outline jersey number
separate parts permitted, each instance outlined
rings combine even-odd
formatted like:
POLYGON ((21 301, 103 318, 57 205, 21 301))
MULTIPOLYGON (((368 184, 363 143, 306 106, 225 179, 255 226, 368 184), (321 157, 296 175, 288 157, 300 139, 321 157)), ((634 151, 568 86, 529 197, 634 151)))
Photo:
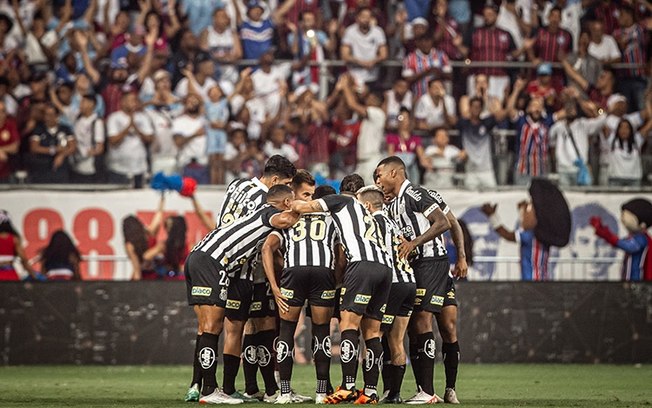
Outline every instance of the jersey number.
POLYGON ((226 213, 222 218, 221 223, 222 221, 222 227, 224 227, 228 226, 234 222, 235 220, 235 216, 231 213, 226 213))
POLYGON ((312 220, 309 227, 309 231, 306 228, 306 222, 304 219, 300 219, 293 228, 294 228, 293 241, 298 242, 303 240, 307 238, 308 232, 310 239, 316 241, 320 241, 324 239, 326 235, 326 225, 325 221, 317 219, 318 220, 312 220))
POLYGON ((366 230, 364 236, 367 240, 375 243, 383 248, 384 248, 384 243, 381 236, 378 225, 374 218, 370 215, 366 215, 363 219, 366 225, 366 230))

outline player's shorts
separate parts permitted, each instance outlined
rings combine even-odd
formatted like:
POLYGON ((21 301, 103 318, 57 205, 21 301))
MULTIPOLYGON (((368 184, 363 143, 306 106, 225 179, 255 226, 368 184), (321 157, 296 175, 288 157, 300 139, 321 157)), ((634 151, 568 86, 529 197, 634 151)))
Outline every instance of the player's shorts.
POLYGON ((414 311, 424 310, 433 313, 440 313, 442 308, 446 306, 457 306, 455 291, 454 279, 449 274, 450 265, 447 258, 440 259, 434 258, 424 258, 414 261, 411 265, 414 271, 417 286, 414 311))
POLYGON ((288 298, 287 302, 289 306, 303 306, 307 299, 310 305, 316 306, 331 307, 335 305, 335 279, 333 271, 329 268, 317 267, 296 267, 294 268, 284 269, 281 277, 280 288, 281 292, 288 298))
POLYGON ((277 314, 277 308, 275 300, 268 281, 264 281, 266 282, 254 283, 253 288, 253 299, 249 309, 249 317, 254 318, 275 317, 277 314))
POLYGON ((392 273, 390 268, 378 263, 363 261, 358 261, 348 265, 344 275, 343 285, 340 300, 340 311, 349 311, 365 317, 381 321, 384 313, 391 286, 392 273))
POLYGON ((213 305, 224 308, 226 304, 229 279, 225 271, 220 270, 218 262, 205 253, 199 251, 190 253, 185 263, 184 270, 187 292, 187 297, 189 305, 213 305))
POLYGON ((248 320, 249 316, 249 312, 253 302, 254 286, 253 281, 235 278, 232 278, 229 283, 226 302, 225 303, 225 316, 231 320, 244 321, 248 320))
POLYGON ((386 309, 382 321, 382 331, 388 331, 391 327, 395 318, 396 317, 411 317, 415 301, 416 293, 416 283, 411 283, 399 282, 397 283, 392 283, 386 309))

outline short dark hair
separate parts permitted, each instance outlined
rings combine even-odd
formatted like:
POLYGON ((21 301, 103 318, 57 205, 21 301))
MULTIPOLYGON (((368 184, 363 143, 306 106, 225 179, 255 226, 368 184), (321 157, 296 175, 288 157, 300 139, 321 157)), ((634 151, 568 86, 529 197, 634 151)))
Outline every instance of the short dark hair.
POLYGON ((296 173, 293 178, 291 183, 293 189, 299 188, 303 184, 307 184, 310 186, 315 186, 316 182, 314 178, 310 172, 304 169, 299 169, 296 173))
POLYGON ((268 160, 263 171, 263 175, 268 177, 275 176, 286 178, 293 178, 297 171, 295 166, 286 158, 282 156, 278 155, 272 155, 268 160))
POLYGON ((267 194, 267 201, 280 198, 289 195, 293 195, 293 191, 289 186, 282 184, 278 184, 273 186, 269 189, 269 190, 267 194))
POLYGON ((562 12, 562 8, 559 6, 556 6, 552 7, 549 13, 549 14, 553 12, 554 11, 556 11, 560 13, 561 16, 562 12))
POLYGON ((366 201, 370 203, 374 209, 382 209, 384 202, 384 195, 382 191, 378 190, 368 190, 359 194, 360 201, 366 201))
POLYGON ((405 163, 397 156, 390 156, 380 161, 377 166, 378 167, 382 165, 393 164, 397 165, 403 168, 405 168, 405 163))
POLYGON ((329 195, 333 195, 336 194, 336 191, 332 186, 328 185, 317 186, 313 195, 313 199, 317 199, 322 198, 329 195))
POLYGON ((342 193, 351 193, 355 194, 359 189, 365 186, 364 179, 358 174, 352 174, 344 177, 341 182, 340 191, 342 193))
POLYGON ((475 102, 480 102, 481 106, 484 106, 484 101, 481 97, 477 96, 476 96, 469 98, 469 106, 470 106, 475 102))
POLYGON ((359 7, 356 11, 356 16, 363 12, 364 11, 369 11, 373 16, 373 12, 371 8, 367 6, 361 6, 363 7, 359 7))

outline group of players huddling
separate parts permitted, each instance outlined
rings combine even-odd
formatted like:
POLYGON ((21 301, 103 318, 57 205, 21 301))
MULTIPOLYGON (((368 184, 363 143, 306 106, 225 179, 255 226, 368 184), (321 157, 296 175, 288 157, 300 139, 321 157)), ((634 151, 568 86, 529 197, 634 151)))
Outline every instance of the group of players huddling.
POLYGON ((316 371, 316 403, 333 404, 351 402, 356 404, 401 403, 400 391, 406 367, 404 336, 408 333, 410 359, 418 388, 416 395, 406 400, 406 404, 458 403, 455 390, 459 353, 456 330, 457 307, 453 277, 465 277, 467 270, 462 232, 454 215, 438 193, 412 184, 406 177, 404 162, 394 156, 381 160, 373 176, 376 185, 365 186, 362 177, 354 173, 342 179, 339 196, 330 186, 315 187, 315 179, 305 170, 298 170, 282 156, 273 156, 268 160, 261 178, 235 180, 229 186, 215 226, 192 250, 185 264, 188 299, 198 317, 198 330, 191 386, 185 400, 216 404, 236 404, 260 400, 280 404, 308 402, 313 399, 296 394, 291 387, 295 330, 302 307, 307 302, 312 325, 312 353, 316 371), (342 384, 334 389, 330 382, 331 341, 330 323, 332 318, 339 319, 342 384), (435 343, 432 320, 434 314, 443 343, 442 351, 446 378, 444 398, 437 396, 434 389, 435 343), (452 275, 442 234, 450 229, 458 259, 452 275), (224 339, 222 387, 218 387, 216 377, 219 335, 223 332, 224 339), (363 388, 356 388, 360 336, 364 341, 363 388), (244 392, 237 391, 234 384, 242 360, 246 384, 244 392), (255 379, 260 368, 266 389, 260 392, 255 379), (376 386, 382 372, 384 391, 380 396, 376 386), (280 377, 279 384, 275 376, 276 368, 280 377))

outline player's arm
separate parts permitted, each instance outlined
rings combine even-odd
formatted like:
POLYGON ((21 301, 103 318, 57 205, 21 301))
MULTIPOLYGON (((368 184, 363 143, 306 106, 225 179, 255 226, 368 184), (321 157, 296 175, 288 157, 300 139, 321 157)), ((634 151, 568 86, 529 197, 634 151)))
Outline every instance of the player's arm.
POLYGON ((500 219, 496 213, 497 204, 492 205, 488 203, 484 203, 480 210, 487 216, 492 227, 502 238, 511 242, 517 242, 516 233, 505 228, 500 219))
POLYGON ((300 215, 301 214, 293 210, 287 210, 273 215, 270 219, 270 223, 273 228, 280 229, 285 229, 289 228, 295 224, 299 219, 300 215))
POLYGON ((292 204, 292 211, 301 214, 324 211, 328 211, 326 208, 325 210, 319 200, 314 200, 307 202, 299 200, 295 200, 292 204))
POLYGON ((412 240, 402 242, 399 246, 399 257, 406 259, 415 248, 435 239, 438 236, 449 230, 451 226, 446 216, 436 203, 432 200, 432 205, 423 212, 430 223, 430 228, 423 233, 412 240))
POLYGON ((289 307, 286 302, 287 298, 281 292, 276 281, 274 262, 275 253, 281 248, 281 236, 276 232, 271 232, 263 244, 261 252, 263 267, 267 279, 281 313, 288 313, 289 307))
POLYGON ((335 255, 335 269, 334 267, 335 275, 335 280, 337 284, 342 283, 347 264, 347 260, 343 245, 341 243, 336 244, 334 253, 335 255))
POLYGON ((466 278, 468 271, 468 267, 466 259, 464 238, 462 229, 456 217, 451 210, 447 212, 446 217, 450 224, 450 231, 457 253, 457 261, 453 273, 456 278, 466 278))

